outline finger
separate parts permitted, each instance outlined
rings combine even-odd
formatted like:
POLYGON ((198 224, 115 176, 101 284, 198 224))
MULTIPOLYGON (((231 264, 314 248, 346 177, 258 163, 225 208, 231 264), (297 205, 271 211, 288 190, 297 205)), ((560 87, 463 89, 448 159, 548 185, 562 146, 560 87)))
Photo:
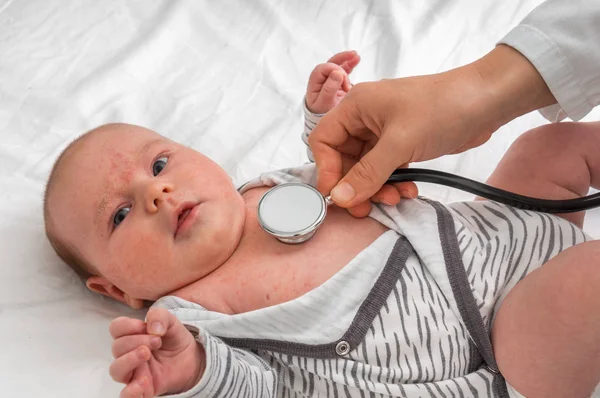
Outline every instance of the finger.
POLYGON ((153 374, 151 370, 150 363, 155 359, 151 357, 150 361, 139 366, 134 372, 130 383, 136 382, 142 387, 143 391, 144 397, 154 397, 158 395, 155 390, 153 374))
MULTIPOLYGON (((336 148, 341 154, 345 156, 354 158, 355 162, 363 153, 363 151, 366 144, 364 140, 349 136, 347 140, 341 145, 336 148)), ((344 174, 351 168, 350 166, 348 169, 344 169, 344 174)))
MULTIPOLYGON (((143 364, 136 369, 133 374, 132 381, 136 381, 143 387, 144 391, 144 396, 150 397, 154 397, 158 395, 154 385, 155 380, 151 368, 150 364, 153 361, 157 361, 152 357, 148 362, 143 364)), ((158 374, 163 372, 155 372, 158 374)))
POLYGON ((341 89, 344 81, 345 76, 345 72, 339 69, 331 71, 331 72, 322 87, 319 97, 323 96, 327 98, 333 98, 337 93, 337 91, 341 89))
POLYGON ((109 327, 109 331, 111 335, 114 339, 127 335, 136 334, 145 334, 146 330, 146 323, 138 319, 131 318, 125 317, 118 317, 112 321, 109 327))
POLYGON ((340 65, 346 72, 346 73, 350 74, 353 70, 359 63, 361 59, 361 58, 357 53, 354 57, 348 60, 340 65))
POLYGON ((136 371, 132 379, 125 387, 121 392, 120 398, 150 398, 155 396, 153 387, 151 379, 151 375, 147 367, 141 372, 136 371))
MULTIPOLYGON (((406 181, 405 182, 393 183, 387 183, 377 192, 371 197, 371 201, 390 205, 394 205, 398 204, 401 198, 415 199, 418 195, 418 187, 413 181, 406 181)), ((342 160, 343 166, 343 170, 342 174, 345 175, 357 162, 357 158, 349 156, 343 156, 342 160)), ((400 166, 403 168, 406 166, 400 166)))
POLYGON ((122 383, 128 383, 131 379, 132 373, 136 368, 150 359, 151 353, 148 347, 142 346, 114 360, 110 366, 109 371, 110 376, 112 377, 114 381, 122 383))
POLYGON ((370 201, 365 201, 353 207, 347 209, 349 213, 355 217, 359 218, 363 218, 367 216, 370 213, 372 205, 371 205, 370 201))
POLYGON ((191 344, 196 344, 193 336, 179 320, 174 315, 164 308, 153 308, 148 311, 147 317, 148 333, 157 336, 163 336, 162 339, 161 349, 168 351, 176 350, 177 351, 191 344))
POLYGON ((381 188, 395 168, 397 164, 396 155, 392 149, 385 142, 379 141, 374 148, 363 156, 331 191, 331 197, 336 204, 342 207, 353 207, 371 197, 381 188))
POLYGON ((395 205, 399 203, 401 198, 400 194, 396 187, 390 184, 384 184, 375 194, 371 199, 372 201, 389 205, 395 205))
POLYGON ((141 398, 152 397, 149 386, 149 382, 146 377, 137 378, 137 377, 126 385, 122 390, 120 394, 120 398, 141 398))
POLYGON ((317 169, 317 188, 323 195, 328 195, 330 191, 343 176, 342 159, 342 155, 337 148, 345 142, 350 136, 342 123, 333 116, 338 108, 334 108, 320 120, 309 136, 308 140, 315 162, 317 169))
POLYGON ((167 330, 178 322, 177 318, 167 310, 164 308, 151 308, 148 312, 146 316, 147 332, 152 335, 161 336, 165 335, 167 332, 167 330))
POLYGON ((418 195, 418 188, 414 182, 401 182, 403 183, 386 184, 373 196, 371 200, 375 202, 382 203, 389 205, 396 205, 400 202, 402 198, 415 199, 418 195))
MULTIPOLYGON (((414 182, 410 181, 395 183, 386 183, 371 199, 372 201, 391 205, 399 204, 400 198, 408 198, 413 199, 418 196, 418 187, 414 182), (391 189, 385 187, 393 187, 391 189)), ((359 158, 369 151, 373 147, 372 143, 358 140, 351 137, 338 149, 342 154, 342 175, 345 175, 357 163, 359 158)), ((404 165, 399 168, 405 168, 409 165, 404 165)))
POLYGON ((336 54, 327 60, 328 63, 333 63, 338 65, 342 65, 342 64, 351 60, 357 56, 358 56, 357 52, 354 50, 347 50, 349 51, 344 51, 336 54))
POLYGON ((338 94, 343 84, 345 72, 340 69, 331 72, 331 73, 325 82, 321 87, 314 102, 311 106, 311 108, 314 112, 325 113, 336 105, 339 100, 338 94))
POLYGON ((332 63, 318 64, 313 70, 309 78, 307 90, 309 92, 319 92, 322 88, 322 86, 326 81, 331 73, 335 70, 341 70, 340 66, 332 63))
MULTIPOLYGON (((418 196, 418 188, 416 184, 412 181, 406 181, 402 182, 397 182, 390 184, 395 187, 401 198, 406 198, 413 199, 418 196)), ((410 164, 405 164, 396 168, 401 169, 408 168, 410 164)))
POLYGON ((417 197, 418 195, 418 187, 415 182, 409 181, 405 181, 407 182, 396 183, 392 184, 397 190, 402 198, 406 198, 413 199, 417 197))
POLYGON ((346 142, 349 137, 355 137, 368 131, 357 115, 356 117, 357 112, 352 109, 354 105, 346 101, 349 97, 347 96, 334 108, 323 117, 309 136, 309 145, 313 153, 317 169, 317 188, 321 193, 328 194, 335 185, 339 182, 342 177, 342 155, 337 148, 346 142))
POLYGON ((132 335, 124 336, 115 340, 112 345, 112 353, 113 357, 117 358, 122 356, 131 351, 132 351, 141 346, 147 346, 150 350, 154 350, 160 348, 162 341, 160 337, 146 334, 132 335))
POLYGON ((144 398, 149 396, 145 392, 143 387, 137 382, 131 382, 126 385, 121 391, 119 397, 122 398, 144 398))
POLYGON ((344 80, 342 84, 342 90, 347 93, 349 92, 352 86, 348 74, 348 72, 347 71, 345 75, 344 73, 344 80))

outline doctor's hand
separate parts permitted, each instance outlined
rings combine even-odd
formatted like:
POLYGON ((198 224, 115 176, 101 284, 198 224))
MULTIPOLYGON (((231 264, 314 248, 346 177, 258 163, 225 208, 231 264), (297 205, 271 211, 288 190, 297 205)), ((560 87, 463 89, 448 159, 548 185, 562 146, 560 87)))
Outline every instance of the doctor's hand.
POLYGON ((112 347, 112 352, 115 359, 111 365, 109 371, 112 378, 117 382, 126 384, 119 397, 124 398, 154 397, 168 393, 174 394, 189 390, 198 382, 204 373, 205 365, 205 353, 203 347, 196 341, 192 335, 176 317, 165 309, 159 308, 149 309, 145 322, 137 319, 122 317, 116 318, 111 324, 109 329, 114 341, 112 347))
MULTIPOLYGON (((481 59, 471 64, 439 74, 356 84, 340 103, 322 118, 309 137, 309 142, 318 170, 317 187, 324 194, 330 193, 336 205, 348 208, 354 216, 366 216, 370 209, 370 199, 385 202, 399 202, 398 191, 383 185, 395 168, 406 167, 409 163, 429 160, 449 153, 458 153, 485 143, 499 127, 518 116, 556 102, 537 70, 517 51, 502 44, 481 59)), ((405 197, 416 193, 416 185, 409 183, 404 186, 407 191, 405 197)))

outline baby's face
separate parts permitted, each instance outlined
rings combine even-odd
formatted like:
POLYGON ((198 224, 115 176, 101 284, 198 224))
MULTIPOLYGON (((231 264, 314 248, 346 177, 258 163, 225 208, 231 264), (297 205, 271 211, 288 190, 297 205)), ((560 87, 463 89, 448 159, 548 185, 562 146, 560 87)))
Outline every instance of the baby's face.
POLYGON ((56 203, 52 204, 53 219, 57 220, 59 236, 78 250, 95 267, 98 272, 131 297, 153 300, 201 278, 218 268, 232 254, 240 240, 245 218, 245 204, 223 169, 202 154, 141 127, 128 125, 110 126, 103 131, 92 133, 66 162, 57 187, 56 203))

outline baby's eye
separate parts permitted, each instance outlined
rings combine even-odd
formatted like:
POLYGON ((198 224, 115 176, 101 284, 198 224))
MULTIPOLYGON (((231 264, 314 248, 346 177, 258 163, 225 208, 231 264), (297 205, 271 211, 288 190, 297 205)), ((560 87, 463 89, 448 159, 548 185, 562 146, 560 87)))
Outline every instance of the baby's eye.
POLYGON ((168 161, 168 157, 161 157, 154 162, 152 168, 153 175, 156 176, 166 167, 168 161))
POLYGON ((119 225, 126 217, 127 215, 130 211, 130 207, 123 207, 118 210, 115 215, 113 219, 113 223, 115 227, 119 225))

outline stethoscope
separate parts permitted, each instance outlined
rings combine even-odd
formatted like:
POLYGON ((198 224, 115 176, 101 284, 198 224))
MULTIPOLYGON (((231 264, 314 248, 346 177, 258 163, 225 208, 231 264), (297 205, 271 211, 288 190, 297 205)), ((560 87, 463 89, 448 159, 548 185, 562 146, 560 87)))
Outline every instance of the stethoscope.
MULTIPOLYGON (((316 189, 308 184, 300 183, 286 183, 276 186, 267 191, 260 200, 258 206, 258 221, 264 230, 282 242, 290 244, 297 244, 302 243, 312 238, 325 219, 327 212, 327 207, 333 203, 330 196, 325 197, 316 189)), ((501 203, 522 209, 551 213, 568 213, 586 210, 600 206, 600 193, 569 200, 547 200, 520 195, 452 174, 429 169, 396 169, 386 183, 390 183, 411 181, 433 183, 443 185, 458 189, 501 203)))

